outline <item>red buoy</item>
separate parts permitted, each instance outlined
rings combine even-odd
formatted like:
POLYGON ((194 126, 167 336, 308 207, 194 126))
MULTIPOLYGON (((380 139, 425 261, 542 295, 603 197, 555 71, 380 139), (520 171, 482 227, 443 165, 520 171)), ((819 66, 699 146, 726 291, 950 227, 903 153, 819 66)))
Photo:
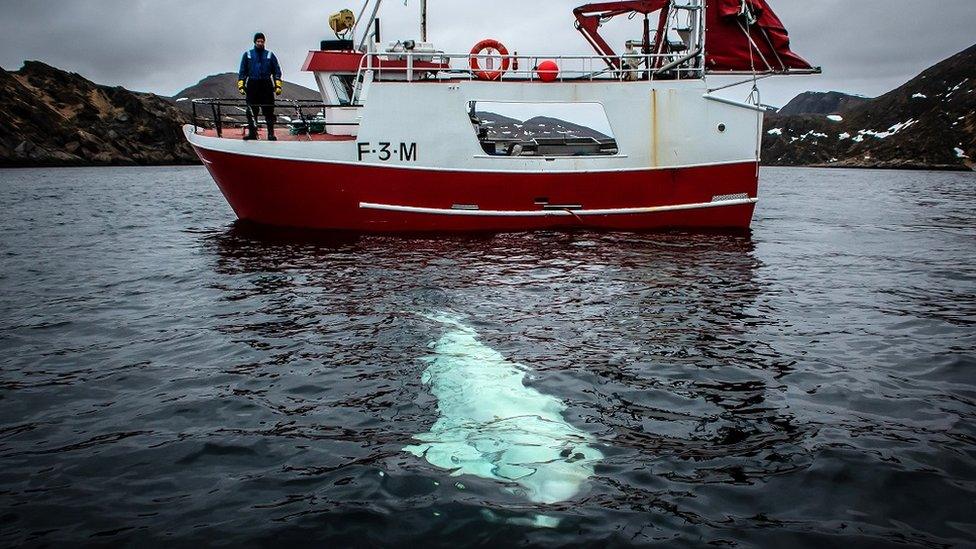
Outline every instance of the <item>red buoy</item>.
POLYGON ((545 82, 553 82, 559 77, 559 68, 557 63, 552 60, 545 60, 540 63, 536 69, 537 74, 540 79, 545 82))

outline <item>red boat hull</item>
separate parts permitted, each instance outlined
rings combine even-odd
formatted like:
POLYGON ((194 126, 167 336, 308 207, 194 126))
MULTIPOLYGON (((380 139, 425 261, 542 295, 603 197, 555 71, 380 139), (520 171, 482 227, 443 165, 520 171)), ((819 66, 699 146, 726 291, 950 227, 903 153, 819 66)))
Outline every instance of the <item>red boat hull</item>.
POLYGON ((448 171, 261 158, 195 148, 239 219, 255 223, 293 228, 378 232, 469 231, 516 231, 562 228, 581 228, 636 231, 677 228, 694 229, 746 229, 751 225, 758 185, 758 165, 753 162, 686 168, 610 172, 536 173, 448 171), (554 215, 542 215, 543 203, 583 207, 556 211, 554 215), (749 197, 726 204, 716 203, 716 198, 726 196, 749 197), (476 212, 456 210, 459 205, 478 206, 476 212), (374 208, 369 205, 383 205, 391 208, 374 208), (592 214, 593 209, 609 213, 592 214))

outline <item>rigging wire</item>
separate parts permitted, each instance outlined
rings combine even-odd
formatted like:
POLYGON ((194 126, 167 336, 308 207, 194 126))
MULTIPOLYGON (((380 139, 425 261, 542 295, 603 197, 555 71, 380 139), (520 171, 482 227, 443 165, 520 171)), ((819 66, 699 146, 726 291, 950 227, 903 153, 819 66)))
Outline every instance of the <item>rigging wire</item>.
POLYGON ((355 33, 364 14, 369 4, 370 0, 366 0, 363 5, 359 13, 353 26, 352 33, 353 40, 355 40, 355 33))

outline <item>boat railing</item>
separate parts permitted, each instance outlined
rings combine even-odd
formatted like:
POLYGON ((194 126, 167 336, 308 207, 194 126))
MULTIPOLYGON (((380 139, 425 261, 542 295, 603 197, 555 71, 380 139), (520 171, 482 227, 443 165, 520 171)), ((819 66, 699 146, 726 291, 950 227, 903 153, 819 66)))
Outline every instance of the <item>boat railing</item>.
POLYGON ((639 53, 616 56, 582 55, 526 55, 517 53, 506 55, 494 54, 458 54, 424 51, 401 51, 373 52, 363 56, 359 69, 360 77, 364 71, 372 71, 376 80, 390 79, 410 81, 441 78, 474 80, 483 78, 484 73, 499 73, 495 81, 539 81, 544 78, 538 67, 545 62, 554 63, 557 70, 552 79, 559 82, 572 81, 613 80, 620 81, 672 80, 676 79, 701 78, 703 63, 701 52, 697 50, 666 53, 639 53), (475 62, 480 70, 471 68, 475 62), (504 63, 508 68, 501 70, 504 63))
MULTIPOLYGON (((192 99, 192 122, 195 133, 201 130, 215 130, 217 137, 222 137, 225 129, 231 128, 236 129, 247 128, 249 124, 248 108, 275 107, 276 124, 285 123, 293 133, 303 134, 326 133, 327 127, 338 127, 359 126, 359 121, 340 122, 329 119, 328 112, 334 109, 346 109, 362 106, 353 104, 347 105, 335 105, 313 100, 276 100, 274 104, 248 104, 245 99, 209 98, 192 99)), ((264 124, 264 115, 259 112, 253 123, 260 127, 264 124)))

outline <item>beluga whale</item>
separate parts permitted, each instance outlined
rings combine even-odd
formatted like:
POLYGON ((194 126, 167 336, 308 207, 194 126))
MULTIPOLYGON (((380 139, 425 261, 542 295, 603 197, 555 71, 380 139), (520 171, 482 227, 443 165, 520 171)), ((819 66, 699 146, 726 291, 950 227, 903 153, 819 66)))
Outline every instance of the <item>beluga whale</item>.
POLYGON ((594 464, 603 459, 603 454, 593 446, 593 437, 568 423, 563 416, 567 406, 557 398, 525 385, 526 367, 508 360, 502 354, 480 342, 476 331, 453 315, 442 313, 424 316, 446 327, 446 332, 431 344, 432 353, 423 359, 427 364, 422 380, 437 400, 438 418, 428 432, 414 436, 417 444, 405 447, 406 451, 455 476, 468 475, 505 482, 510 490, 536 503, 550 504, 570 500, 582 491, 594 471, 594 464))

